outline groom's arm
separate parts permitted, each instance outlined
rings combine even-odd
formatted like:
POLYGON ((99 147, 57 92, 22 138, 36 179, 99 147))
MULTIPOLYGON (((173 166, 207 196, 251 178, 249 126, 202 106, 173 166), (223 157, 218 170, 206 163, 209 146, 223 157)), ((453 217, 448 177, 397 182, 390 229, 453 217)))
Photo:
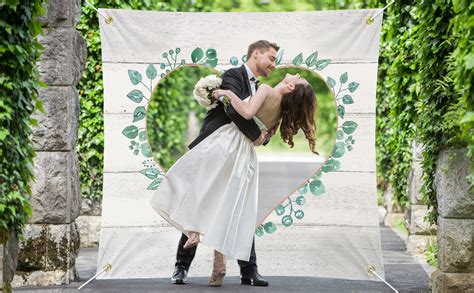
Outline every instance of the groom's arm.
MULTIPOLYGON (((237 111, 230 104, 225 110, 228 116, 236 125, 242 133, 248 137, 251 141, 255 141, 261 137, 261 131, 253 119, 248 120, 239 115, 237 111)), ((240 79, 233 74, 235 73, 227 71, 222 77, 222 82, 221 89, 231 90, 233 92, 242 100, 247 97, 240 97, 241 89, 242 88, 238 88, 246 85, 242 85, 240 79)))

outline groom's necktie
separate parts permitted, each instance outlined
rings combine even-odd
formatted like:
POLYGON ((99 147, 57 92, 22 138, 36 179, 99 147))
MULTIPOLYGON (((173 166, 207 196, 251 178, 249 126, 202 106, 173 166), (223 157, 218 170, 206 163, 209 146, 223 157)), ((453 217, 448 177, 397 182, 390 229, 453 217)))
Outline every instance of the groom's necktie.
POLYGON ((250 78, 251 81, 255 83, 255 90, 259 89, 258 88, 258 85, 260 81, 254 77, 250 78))

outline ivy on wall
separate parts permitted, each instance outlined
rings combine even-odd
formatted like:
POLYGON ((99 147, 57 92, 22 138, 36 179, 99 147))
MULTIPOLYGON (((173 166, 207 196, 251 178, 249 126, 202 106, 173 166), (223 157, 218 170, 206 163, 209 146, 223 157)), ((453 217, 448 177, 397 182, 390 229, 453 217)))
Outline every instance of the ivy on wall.
POLYGON ((42 0, 35 0, 26 2, 16 1, 0 1, 0 243, 6 241, 8 230, 20 233, 31 213, 31 209, 28 199, 31 192, 29 185, 33 178, 33 160, 35 153, 30 139, 31 127, 37 125, 37 121, 29 117, 37 109, 44 112, 42 104, 37 95, 37 88, 43 84, 39 80, 39 74, 36 65, 42 48, 35 37, 42 32, 37 16, 43 13, 42 0))

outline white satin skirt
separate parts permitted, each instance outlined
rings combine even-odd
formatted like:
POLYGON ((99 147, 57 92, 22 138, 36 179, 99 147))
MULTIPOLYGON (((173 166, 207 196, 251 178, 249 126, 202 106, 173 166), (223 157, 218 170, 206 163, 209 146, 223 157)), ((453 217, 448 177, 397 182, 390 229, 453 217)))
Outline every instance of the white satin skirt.
POLYGON ((230 258, 248 261, 256 226, 258 193, 258 164, 254 144, 232 123, 222 126, 181 157, 168 171, 160 184, 151 201, 152 207, 168 222, 182 232, 187 235, 189 231, 195 231, 201 233, 201 243, 222 253, 230 258))

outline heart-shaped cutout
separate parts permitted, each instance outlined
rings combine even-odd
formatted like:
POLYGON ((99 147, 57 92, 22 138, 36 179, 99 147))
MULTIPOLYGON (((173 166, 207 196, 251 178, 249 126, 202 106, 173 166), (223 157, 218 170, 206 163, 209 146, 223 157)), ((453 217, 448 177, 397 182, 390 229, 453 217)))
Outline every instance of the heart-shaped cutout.
MULTIPOLYGON (((317 104, 315 113, 316 131, 316 146, 319 156, 312 153, 302 131, 293 137, 294 147, 292 148, 281 139, 278 131, 267 146, 256 147, 260 167, 259 190, 259 206, 257 218, 258 227, 274 210, 279 216, 283 207, 283 202, 296 191, 306 184, 310 178, 315 176, 333 152, 334 144, 336 139, 337 119, 336 102, 332 92, 322 77, 314 71, 299 67, 279 67, 261 82, 273 86, 282 80, 287 73, 299 75, 311 84, 316 94, 317 104)), ((148 141, 156 162, 165 173, 182 155, 188 151, 187 147, 199 133, 202 121, 206 115, 207 110, 196 102, 192 96, 194 86, 200 78, 213 74, 220 75, 220 72, 210 67, 193 65, 182 65, 165 75, 155 87, 147 111, 147 129, 148 141)), ((295 212, 294 217, 301 220, 305 214, 301 208, 295 212)), ((301 206, 305 203, 306 199, 300 195, 295 202, 301 206)), ((282 223, 288 222, 288 217, 282 223)))

